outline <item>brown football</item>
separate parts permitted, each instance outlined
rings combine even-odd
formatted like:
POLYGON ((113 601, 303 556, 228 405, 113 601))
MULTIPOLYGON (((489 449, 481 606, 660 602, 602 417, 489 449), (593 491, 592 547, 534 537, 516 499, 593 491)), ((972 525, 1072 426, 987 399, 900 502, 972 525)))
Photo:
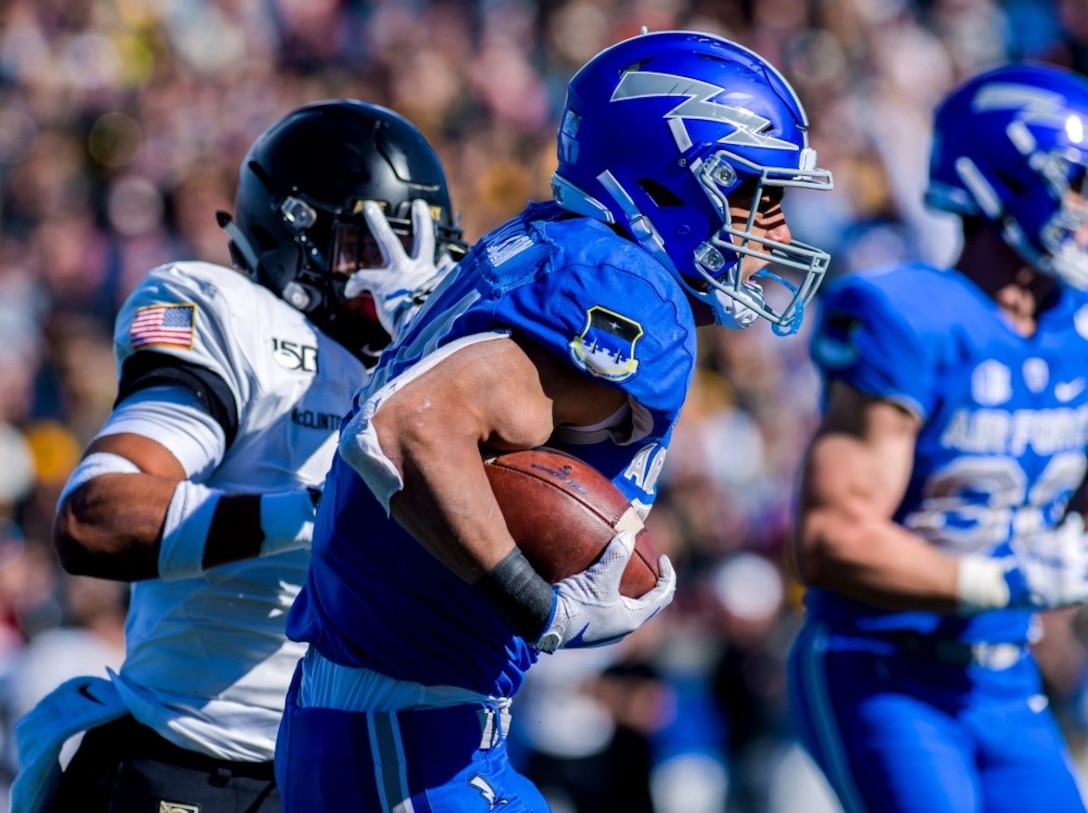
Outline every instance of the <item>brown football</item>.
POLYGON ((629 530, 636 534, 636 547, 623 575, 620 590, 624 596, 640 597, 653 588, 658 577, 658 555, 636 510, 618 488, 598 470, 577 458, 553 448, 540 447, 485 458, 485 469, 509 531, 526 557, 542 577, 553 583, 584 570, 594 562, 618 531, 629 530))

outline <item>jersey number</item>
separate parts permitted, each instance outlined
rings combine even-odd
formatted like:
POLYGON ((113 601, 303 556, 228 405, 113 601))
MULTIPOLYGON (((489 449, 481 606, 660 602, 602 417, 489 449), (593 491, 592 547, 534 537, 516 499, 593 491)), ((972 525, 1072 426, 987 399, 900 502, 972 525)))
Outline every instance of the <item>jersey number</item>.
POLYGON ((904 525, 939 547, 960 553, 988 552, 1015 535, 1026 534, 1054 525, 1060 518, 1071 495, 1083 480, 1087 466, 1085 456, 1077 451, 1054 456, 1036 481, 1029 485, 1028 476, 1018 461, 1012 458, 992 457, 965 457, 957 459, 933 475, 925 484, 921 508, 904 517, 904 525))

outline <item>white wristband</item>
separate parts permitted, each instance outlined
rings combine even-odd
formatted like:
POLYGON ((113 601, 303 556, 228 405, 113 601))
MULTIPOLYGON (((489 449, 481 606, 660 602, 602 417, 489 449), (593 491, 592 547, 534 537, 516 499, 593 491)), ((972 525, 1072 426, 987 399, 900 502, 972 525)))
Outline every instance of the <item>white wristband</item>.
POLYGON ((97 452, 86 456, 71 473, 58 500, 58 507, 76 490, 94 478, 104 474, 118 473, 131 474, 141 472, 138 466, 126 458, 113 453, 97 452))
POLYGON ((958 559, 957 592, 960 612, 966 614, 1007 607, 1010 601, 1009 589, 1005 579, 1006 566, 998 560, 976 555, 968 555, 958 559))
MULTIPOLYGON (((164 582, 197 577, 206 572, 203 564, 208 535, 216 509, 224 492, 184 479, 178 483, 167 511, 158 561, 159 576, 164 582)), ((308 548, 312 540, 315 509, 313 498, 307 488, 291 491, 266 494, 260 496, 260 524, 264 536, 259 555, 263 557, 301 548, 308 548)))
POLYGON ((204 572, 203 561, 207 537, 215 510, 222 492, 188 480, 182 480, 177 485, 166 514, 158 562, 159 577, 165 581, 172 581, 195 577, 204 572))
POLYGON ((263 494, 260 501, 260 517, 261 527, 265 537, 262 543, 260 556, 264 557, 302 548, 309 548, 313 534, 313 526, 316 509, 313 498, 307 489, 293 491, 263 494))

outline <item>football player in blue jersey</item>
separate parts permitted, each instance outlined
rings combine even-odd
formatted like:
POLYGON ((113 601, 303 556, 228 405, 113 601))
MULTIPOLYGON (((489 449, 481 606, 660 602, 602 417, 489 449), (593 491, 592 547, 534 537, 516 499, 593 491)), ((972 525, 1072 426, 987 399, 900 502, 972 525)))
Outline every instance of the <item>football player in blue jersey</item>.
POLYGON ((963 218, 963 249, 951 270, 910 262, 844 277, 827 288, 811 352, 826 381, 825 414, 803 464, 794 562, 807 585, 807 620, 791 651, 789 673, 792 704, 803 740, 848 811, 892 813, 1060 813, 1086 810, 1064 743, 1042 693, 1039 670, 1030 650, 1034 613, 1088 600, 1088 556, 1083 519, 1066 507, 1085 475, 1088 422, 1088 221, 1088 81, 1077 75, 1046 66, 1006 65, 978 75, 954 90, 936 109, 927 202, 963 218))
POLYGON ((634 544, 630 533, 618 533, 595 565, 552 586, 536 573, 512 540, 486 478, 483 455, 549 444, 571 452, 604 472, 644 515, 651 507, 669 439, 693 374, 698 323, 742 327, 763 317, 782 335, 795 331, 828 263, 828 254, 793 241, 780 206, 785 187, 831 188, 807 142, 807 119, 793 89, 765 59, 723 38, 691 32, 656 32, 633 37, 595 55, 571 80, 560 127, 553 202, 537 203, 486 236, 437 288, 353 399, 316 521, 312 562, 306 584, 288 616, 288 635, 310 645, 293 682, 277 746, 276 771, 288 811, 543 811, 542 795, 508 764, 505 741, 512 699, 539 653, 617 642, 664 608, 674 595, 675 575, 663 556, 657 586, 639 599, 621 597, 617 586, 634 544))

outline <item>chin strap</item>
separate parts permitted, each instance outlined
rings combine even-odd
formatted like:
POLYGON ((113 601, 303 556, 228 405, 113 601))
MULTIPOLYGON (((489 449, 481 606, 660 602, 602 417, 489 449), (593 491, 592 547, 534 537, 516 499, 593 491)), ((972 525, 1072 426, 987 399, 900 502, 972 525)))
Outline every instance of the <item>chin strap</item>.
POLYGON ((772 320, 772 331, 779 336, 789 336, 797 333, 803 321, 804 309, 804 303, 797 295, 798 287, 779 275, 765 268, 756 273, 753 278, 764 279, 769 279, 781 285, 789 291, 794 300, 793 305, 780 317, 786 324, 780 324, 772 320))
POLYGON ((248 269, 251 273, 256 274, 258 263, 257 254, 246 237, 238 227, 229 213, 222 211, 216 211, 217 224, 226 232, 245 261, 248 269))

